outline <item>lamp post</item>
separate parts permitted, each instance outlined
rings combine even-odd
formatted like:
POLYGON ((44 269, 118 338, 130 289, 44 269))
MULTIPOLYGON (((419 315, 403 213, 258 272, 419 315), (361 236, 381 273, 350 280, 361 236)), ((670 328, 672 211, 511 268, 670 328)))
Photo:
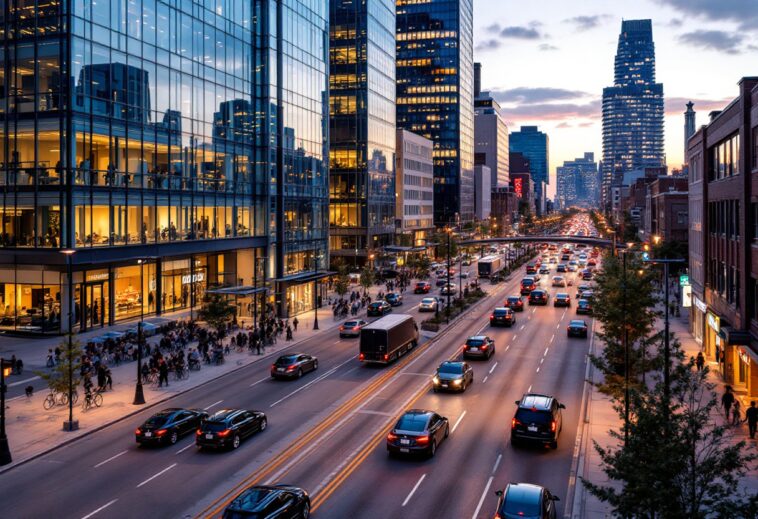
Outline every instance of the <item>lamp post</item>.
POLYGON ((10 362, 0 358, 0 466, 8 464, 12 462, 12 459, 5 427, 5 394, 6 392, 5 377, 10 374, 13 368, 10 362))
MULTIPOLYGON (((141 405, 145 404, 145 400, 141 374, 142 368, 143 342, 144 307, 143 302, 141 297, 141 308, 140 322, 138 323, 137 350, 137 377, 133 405, 141 405)), ((144 293, 144 265, 145 261, 142 259, 138 259, 138 264, 140 268, 141 285, 141 289, 144 293)))
POLYGON ((73 333, 73 308, 75 300, 73 292, 72 267, 72 258, 76 251, 73 249, 64 249, 59 251, 66 256, 67 264, 68 288, 68 349, 67 353, 68 369, 68 394, 69 416, 68 421, 64 422, 63 429, 70 432, 78 429, 78 421, 73 421, 73 393, 74 389, 73 384, 73 345, 72 341, 73 333))
POLYGON ((446 291, 447 295, 446 316, 446 323, 450 324, 449 323, 450 310, 451 290, 450 284, 451 278, 450 272, 451 266, 451 231, 450 227, 446 227, 445 230, 447 234, 447 280, 446 291))
MULTIPOLYGON (((313 330, 319 330, 318 315, 318 280, 314 279, 314 293, 313 297, 314 315, 314 319, 313 330)), ((318 271, 318 265, 320 257, 320 254, 314 256, 314 271, 317 275, 318 271)))

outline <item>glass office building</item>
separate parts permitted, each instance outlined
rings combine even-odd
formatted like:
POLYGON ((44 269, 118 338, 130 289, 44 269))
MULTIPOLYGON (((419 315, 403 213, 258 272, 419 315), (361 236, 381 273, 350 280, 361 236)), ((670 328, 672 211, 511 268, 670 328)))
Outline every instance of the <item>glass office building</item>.
POLYGON ((434 160, 435 194, 434 199, 435 225, 474 221, 474 117, 473 0, 396 0, 397 12, 397 127, 423 136, 434 141, 434 160))
MULTIPOLYGON (((277 259, 267 249, 273 229, 280 233, 279 221, 271 217, 266 205, 274 171, 258 162, 260 120, 253 94, 256 80, 254 3, 244 1, 48 0, 5 2, 0 14, 0 36, 5 50, 0 68, 0 133, 0 186, 2 194, 2 233, 0 237, 0 295, 3 313, 0 330, 59 333, 68 329, 68 313, 71 308, 75 329, 84 330, 139 316, 180 310, 199 305, 206 292, 224 288, 236 294, 242 319, 253 310, 251 295, 261 291, 275 269, 257 258, 277 259), (67 278, 67 257, 71 260, 73 275, 67 278)), ((297 214, 288 219, 303 229, 309 226, 297 214)), ((323 98, 319 93, 314 110, 322 110, 323 98)), ((302 148, 293 148, 290 164, 302 148)), ((274 117, 271 122, 276 125, 286 117, 274 117)), ((320 120, 316 133, 325 131, 320 120)), ((303 150, 304 163, 312 158, 303 150)))
POLYGON ((539 215, 544 214, 546 202, 546 186, 549 182, 549 138, 547 134, 539 130, 537 126, 521 126, 519 131, 511 132, 509 142, 510 153, 520 153, 529 160, 531 176, 535 186, 535 203, 539 215))
POLYGON ((395 228, 395 4, 394 0, 331 0, 330 5, 330 225, 330 252, 333 260, 340 257, 348 264, 364 263, 371 252, 393 243, 395 228))
POLYGON ((602 180, 602 196, 604 205, 608 208, 610 201, 610 187, 614 176, 622 175, 627 171, 665 165, 664 140, 664 111, 663 84, 655 82, 655 49, 653 40, 651 20, 623 20, 619 38, 614 70, 614 85, 603 89, 602 111, 603 141, 602 180))

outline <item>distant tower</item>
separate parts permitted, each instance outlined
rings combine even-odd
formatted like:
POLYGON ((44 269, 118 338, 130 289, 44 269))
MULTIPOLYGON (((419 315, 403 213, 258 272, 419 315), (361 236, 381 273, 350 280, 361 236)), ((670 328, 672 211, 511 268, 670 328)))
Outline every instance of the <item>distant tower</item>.
POLYGON ((690 101, 686 105, 687 109, 684 113, 685 118, 684 131, 684 156, 686 159, 687 153, 688 141, 690 137, 694 134, 695 130, 696 118, 696 113, 693 109, 694 103, 690 101))

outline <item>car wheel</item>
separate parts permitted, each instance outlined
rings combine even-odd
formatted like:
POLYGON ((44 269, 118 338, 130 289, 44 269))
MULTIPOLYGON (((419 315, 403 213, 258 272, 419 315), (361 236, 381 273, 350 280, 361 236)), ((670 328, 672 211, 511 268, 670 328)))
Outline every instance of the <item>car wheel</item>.
POLYGON ((437 445, 436 440, 433 440, 432 444, 431 445, 429 453, 430 457, 434 457, 436 452, 437 445))
POLYGON ((448 437, 450 432, 449 428, 449 424, 447 425, 446 426, 445 432, 444 434, 444 438, 446 438, 448 437))
POLYGON ((169 440, 172 445, 176 444, 178 440, 178 434, 176 431, 172 431, 171 436, 170 434, 169 440))
POLYGON ((316 359, 313 364, 313 370, 316 371, 314 370, 318 369, 318 362, 316 359))
POLYGON ((239 447, 240 443, 240 439, 239 435, 235 434, 235 435, 233 438, 232 447, 233 449, 237 449, 239 447))
POLYGON ((259 429, 261 432, 265 430, 267 427, 267 419, 265 418, 263 418, 260 424, 259 429))
POLYGON ((310 516, 310 502, 306 501, 304 505, 302 510, 301 517, 303 519, 308 519, 310 516))
POLYGON ((297 374, 297 378, 301 378, 303 375, 303 373, 302 368, 299 368, 297 374))
POLYGON ((551 442, 550 443, 550 447, 554 450, 558 448, 558 444, 557 441, 553 441, 551 442))

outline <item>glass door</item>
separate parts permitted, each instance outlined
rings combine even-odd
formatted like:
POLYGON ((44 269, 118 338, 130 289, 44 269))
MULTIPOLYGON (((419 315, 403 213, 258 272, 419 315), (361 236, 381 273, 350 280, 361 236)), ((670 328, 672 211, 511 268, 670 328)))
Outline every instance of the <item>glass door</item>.
POLYGON ((85 294, 85 309, 84 318, 85 328, 102 327, 108 323, 108 316, 109 314, 107 292, 107 283, 101 282, 99 283, 91 283, 86 285, 85 294))

